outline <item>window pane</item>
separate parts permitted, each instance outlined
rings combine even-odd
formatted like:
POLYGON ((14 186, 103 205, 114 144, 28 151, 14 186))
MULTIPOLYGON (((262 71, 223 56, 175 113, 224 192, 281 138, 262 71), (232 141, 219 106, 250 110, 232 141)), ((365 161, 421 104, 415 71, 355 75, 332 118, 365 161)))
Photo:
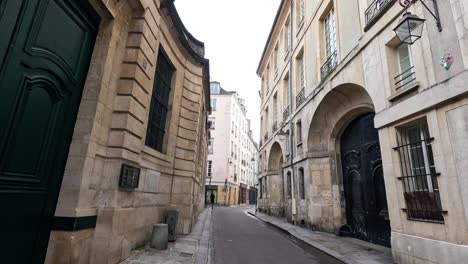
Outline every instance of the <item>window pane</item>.
POLYGON ((170 93, 173 73, 173 69, 170 63, 162 52, 161 49, 158 55, 155 77, 151 99, 149 117, 146 139, 146 145, 158 151, 162 151, 163 145, 168 107, 170 93))

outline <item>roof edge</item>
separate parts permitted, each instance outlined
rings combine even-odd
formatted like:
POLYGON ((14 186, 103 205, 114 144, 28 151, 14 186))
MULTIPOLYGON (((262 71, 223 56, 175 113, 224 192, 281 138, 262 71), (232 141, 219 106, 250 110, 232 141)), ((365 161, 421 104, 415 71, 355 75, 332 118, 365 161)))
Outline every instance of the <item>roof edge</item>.
POLYGON ((175 0, 161 0, 161 8, 167 10, 167 16, 170 18, 174 25, 174 27, 177 31, 177 37, 181 44, 187 51, 192 58, 203 67, 203 84, 205 91, 205 106, 208 112, 211 113, 210 100, 210 67, 209 60, 205 58, 205 48, 204 43, 195 38, 187 29, 183 23, 178 13, 174 3, 175 0))
POLYGON ((286 1, 287 0, 281 0, 280 4, 274 19, 273 23, 271 27, 270 32, 268 37, 260 59, 260 61, 257 68, 257 75, 260 76, 260 75, 259 71, 265 56, 270 42, 273 35, 274 30, 278 21, 282 10, 283 10, 283 6, 286 1))

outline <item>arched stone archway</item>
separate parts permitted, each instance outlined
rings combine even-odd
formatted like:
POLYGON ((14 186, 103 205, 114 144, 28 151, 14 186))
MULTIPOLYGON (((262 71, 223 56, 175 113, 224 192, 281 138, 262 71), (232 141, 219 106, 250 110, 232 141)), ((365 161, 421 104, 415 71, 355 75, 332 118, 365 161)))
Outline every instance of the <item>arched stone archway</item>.
MULTIPOLYGON (((343 134, 349 133, 350 126, 356 119, 364 115, 371 116, 372 125, 362 128, 362 133, 368 133, 376 136, 378 146, 378 136, 377 131, 373 126, 374 105, 372 99, 364 88, 355 84, 343 84, 329 91, 320 102, 312 118, 309 128, 307 141, 309 172, 314 188, 309 196, 314 207, 310 214, 311 224, 327 231, 337 232, 342 229, 352 228, 348 225, 353 218, 349 213, 350 198, 356 194, 344 185, 348 185, 352 182, 343 178, 354 174, 343 173, 343 167, 341 146, 342 138, 350 139, 343 134)), ((370 169, 361 172, 362 176, 367 179, 372 177, 370 169)), ((361 144, 366 144, 365 139, 356 143, 356 151, 360 151, 361 144)), ((372 166, 364 161, 359 160, 360 166, 372 166)), ((370 184, 363 183, 364 188, 375 188, 370 184)), ((354 149, 347 149, 348 152, 354 149)), ((354 234, 351 229, 350 234, 354 234)))
POLYGON ((272 146, 269 153, 268 162, 268 174, 277 172, 282 169, 283 152, 281 147, 279 143, 275 142, 272 146))
POLYGON ((269 214, 280 216, 284 216, 284 204, 283 200, 284 194, 284 186, 283 163, 283 151, 280 144, 278 142, 274 142, 269 152, 268 161, 267 174, 265 178, 268 191, 267 197, 267 201, 265 205, 268 208, 265 208, 269 214))

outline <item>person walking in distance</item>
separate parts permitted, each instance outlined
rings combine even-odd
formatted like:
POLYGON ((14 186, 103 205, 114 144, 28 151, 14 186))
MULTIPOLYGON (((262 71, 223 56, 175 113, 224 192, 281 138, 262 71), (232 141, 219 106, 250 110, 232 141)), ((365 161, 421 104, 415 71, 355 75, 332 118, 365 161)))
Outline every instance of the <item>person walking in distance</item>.
POLYGON ((213 208, 215 200, 215 196, 213 192, 212 191, 210 196, 211 202, 211 207, 213 208))

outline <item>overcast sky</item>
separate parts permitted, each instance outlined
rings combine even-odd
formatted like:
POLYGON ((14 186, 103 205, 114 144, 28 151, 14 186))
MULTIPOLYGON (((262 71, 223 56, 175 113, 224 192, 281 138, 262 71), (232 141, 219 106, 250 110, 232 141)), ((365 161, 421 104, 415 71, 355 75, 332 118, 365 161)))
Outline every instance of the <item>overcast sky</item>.
POLYGON ((260 86, 260 80, 255 73, 277 10, 279 6, 280 0, 176 0, 175 5, 184 24, 194 37, 205 43, 206 56, 210 61, 210 69, 211 81, 219 81, 224 90, 235 90, 246 100, 248 117, 252 120, 254 138, 258 143, 260 126, 260 100, 258 93, 260 86))

